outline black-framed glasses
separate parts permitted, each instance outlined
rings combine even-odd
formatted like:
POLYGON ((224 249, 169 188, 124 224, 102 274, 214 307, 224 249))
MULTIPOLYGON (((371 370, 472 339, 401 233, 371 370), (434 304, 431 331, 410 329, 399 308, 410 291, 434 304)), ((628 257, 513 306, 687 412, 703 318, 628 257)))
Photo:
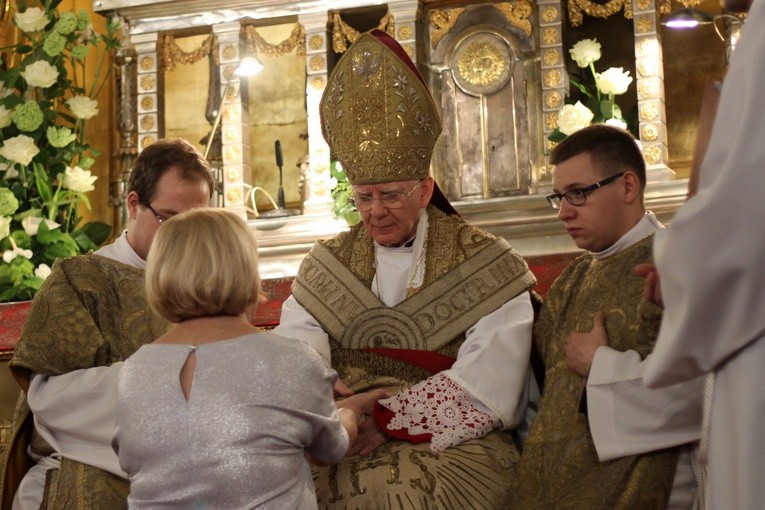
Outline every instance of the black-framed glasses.
POLYGON ((148 202, 144 204, 143 205, 151 211, 155 216, 157 220, 158 224, 160 224, 160 225, 170 217, 159 214, 148 202))
POLYGON ((407 192, 402 190, 395 190, 382 192, 379 198, 375 198, 370 194, 358 194, 354 192, 351 199, 356 209, 361 212, 367 212, 371 209, 375 200, 378 200, 382 206, 388 209, 397 209, 403 207, 407 199, 423 181, 418 181, 411 190, 407 192))
POLYGON ((586 203, 587 194, 597 189, 609 184, 625 174, 627 172, 624 171, 610 176, 591 185, 585 187, 572 189, 564 193, 554 193, 546 197, 547 200, 552 208, 556 210, 560 210, 561 200, 565 198, 568 203, 574 206, 580 206, 586 203))

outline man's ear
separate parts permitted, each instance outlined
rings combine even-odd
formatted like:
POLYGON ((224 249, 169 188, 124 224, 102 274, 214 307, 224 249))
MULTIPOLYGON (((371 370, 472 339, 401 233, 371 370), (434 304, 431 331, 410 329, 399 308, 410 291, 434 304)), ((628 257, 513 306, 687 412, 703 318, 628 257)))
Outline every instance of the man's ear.
POLYGON ((132 191, 127 194, 126 201, 128 209, 128 217, 130 220, 134 220, 136 215, 138 204, 139 206, 139 199, 138 195, 136 191, 132 191))
POLYGON ((642 191, 640 181, 637 175, 631 171, 627 171, 623 177, 623 185, 625 193, 625 203, 632 203, 636 200, 642 200, 642 191))
POLYGON ((434 188, 434 180, 432 176, 429 176, 422 180, 421 187, 422 187, 421 208, 425 208, 430 201, 433 194, 434 188))

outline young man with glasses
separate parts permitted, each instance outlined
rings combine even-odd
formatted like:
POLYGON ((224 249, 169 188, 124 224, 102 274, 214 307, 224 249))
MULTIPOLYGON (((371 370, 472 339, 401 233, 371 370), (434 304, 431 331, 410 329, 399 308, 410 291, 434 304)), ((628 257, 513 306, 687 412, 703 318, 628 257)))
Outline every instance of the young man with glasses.
POLYGON ((207 206, 212 196, 213 182, 208 163, 190 143, 176 139, 156 141, 140 153, 131 172, 127 193, 128 228, 115 242, 93 253, 59 261, 36 296, 10 366, 23 391, 4 474, 2 508, 24 509, 39 508, 44 498, 49 507, 127 508, 128 485, 111 445, 116 425, 116 376, 123 361, 142 345, 153 341, 170 326, 151 312, 145 300, 143 286, 145 259, 156 232, 164 219, 189 209, 207 206), (31 439, 30 458, 25 455, 31 439))
POLYGON ((307 340, 340 374, 337 393, 360 392, 379 387, 390 389, 392 398, 382 400, 361 425, 356 446, 343 462, 330 468, 313 468, 320 509, 339 501, 346 508, 398 508, 403 505, 427 508, 502 508, 518 451, 510 434, 498 431, 523 425, 530 382, 529 363, 533 314, 528 288, 535 282, 525 263, 506 242, 466 223, 456 214, 429 174, 430 157, 441 127, 437 109, 419 73, 398 43, 382 31, 363 34, 344 54, 329 79, 321 105, 324 134, 331 149, 346 170, 362 222, 334 238, 316 243, 302 264, 290 298, 285 301, 277 334, 307 340))
MULTIPOLYGON (((666 450, 640 455, 628 455, 602 464, 593 445, 592 424, 594 416, 587 417, 586 387, 591 367, 569 357, 569 338, 577 332, 588 332, 602 322, 611 348, 616 351, 630 351, 639 358, 645 357, 652 349, 661 319, 661 308, 643 299, 644 280, 635 273, 635 265, 651 261, 653 234, 662 227, 653 214, 644 209, 643 198, 646 181, 645 162, 633 137, 626 131, 604 125, 593 125, 572 134, 555 147, 550 160, 553 165, 553 194, 546 197, 578 247, 586 251, 559 276, 550 288, 535 326, 535 341, 545 364, 545 384, 537 415, 533 423, 517 468, 516 488, 508 504, 509 508, 558 508, 619 509, 663 507, 669 499, 678 458, 676 450, 666 450)), ((617 366, 605 364, 604 369, 610 374, 617 366)))

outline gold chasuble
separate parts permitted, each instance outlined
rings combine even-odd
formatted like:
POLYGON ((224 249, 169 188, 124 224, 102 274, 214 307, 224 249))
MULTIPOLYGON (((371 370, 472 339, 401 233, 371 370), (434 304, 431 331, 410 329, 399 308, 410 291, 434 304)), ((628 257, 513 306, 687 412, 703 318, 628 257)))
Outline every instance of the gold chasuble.
POLYGON ((587 416, 580 412, 580 402, 585 392, 586 379, 567 368, 564 349, 565 341, 571 331, 585 332, 592 330, 594 312, 603 311, 610 347, 620 351, 635 350, 644 358, 653 349, 662 314, 659 307, 642 299, 644 279, 636 275, 634 269, 637 264, 652 262, 652 235, 623 251, 600 260, 587 253, 569 265, 553 284, 546 298, 535 328, 535 338, 545 365, 545 385, 537 414, 524 447, 523 455, 516 469, 515 488, 506 507, 514 509, 604 509, 658 509, 666 506, 673 481, 677 460, 677 450, 672 449, 599 462, 590 432, 587 416))
MULTIPOLYGON (((432 372, 374 350, 379 349, 397 352, 435 352, 454 358, 464 338, 464 333, 479 320, 532 286, 535 282, 523 259, 505 242, 429 205, 424 278, 421 288, 409 291, 407 299, 394 307, 387 307, 370 290, 375 271, 374 243, 360 224, 330 240, 318 242, 305 259, 293 286, 293 294, 298 302, 312 314, 329 334, 333 365, 342 380, 355 392, 384 387, 395 393, 429 377, 432 372)), ((509 487, 511 468, 518 459, 518 451, 510 433, 493 432, 484 437, 467 441, 438 453, 431 451, 428 443, 414 444, 394 439, 376 449, 372 455, 346 458, 338 465, 313 469, 319 508, 357 509, 396 508, 430 509, 501 508, 509 487)))
MULTIPOLYGON (((151 342, 168 330, 169 324, 151 312, 144 298, 144 271, 95 254, 90 254, 58 261, 33 302, 10 367, 19 384, 26 390, 32 373, 54 376, 69 373, 75 370, 109 365, 127 358, 143 345, 151 342)), ((91 509, 114 509, 127 508, 128 481, 100 469, 64 458, 60 468, 48 471, 43 508, 58 509, 86 508, 91 509)), ((10 489, 15 489, 29 466, 25 448, 31 443, 33 451, 44 456, 53 451, 33 430, 31 415, 23 392, 14 417, 11 443, 3 477, 3 509, 9 504, 10 489)))

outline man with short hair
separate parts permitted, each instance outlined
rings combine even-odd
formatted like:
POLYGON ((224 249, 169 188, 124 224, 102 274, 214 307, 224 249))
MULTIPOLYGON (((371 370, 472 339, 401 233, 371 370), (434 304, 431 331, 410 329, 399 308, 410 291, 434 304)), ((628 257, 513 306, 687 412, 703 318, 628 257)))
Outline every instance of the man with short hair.
MULTIPOLYGON (((394 395, 379 402, 375 412, 360 425, 359 438, 350 456, 337 466, 313 469, 320 508, 340 505, 350 508, 502 508, 518 451, 511 435, 497 431, 523 425, 530 384, 529 362, 533 313, 528 289, 536 281, 524 262, 506 242, 460 219, 429 174, 430 157, 441 127, 437 109, 419 73, 400 45, 388 35, 377 30, 362 35, 345 53, 331 74, 320 106, 325 138, 348 176, 362 223, 330 240, 317 242, 304 260, 295 281, 292 296, 284 302, 278 334, 306 340, 336 368, 342 381, 356 393, 383 386, 394 395)), ((349 394, 341 383, 337 393, 349 394)))
POLYGON ((516 487, 509 500, 508 508, 529 509, 569 508, 610 509, 656 508, 666 505, 674 477, 677 453, 671 450, 628 456, 601 463, 594 447, 583 399, 587 378, 567 366, 566 341, 574 332, 588 332, 602 320, 611 348, 620 351, 634 351, 643 359, 652 349, 661 318, 661 308, 643 299, 644 280, 633 271, 637 264, 651 261, 653 234, 663 227, 651 212, 645 210, 643 200, 646 181, 645 164, 634 138, 623 130, 599 124, 577 131, 562 141, 552 152, 554 193, 546 197, 578 247, 587 251, 566 268, 549 289, 535 327, 535 340, 545 365, 545 384, 537 415, 533 423, 516 471, 516 487))
POLYGON ((214 185, 208 163, 192 145, 179 139, 159 140, 146 148, 138 156, 130 176, 127 198, 129 217, 128 229, 113 243, 93 253, 58 261, 33 301, 10 367, 23 390, 14 422, 13 435, 3 477, 2 507, 17 509, 39 508, 44 499, 47 508, 127 508, 128 484, 111 444, 116 424, 116 377, 122 362, 142 345, 149 343, 166 331, 169 324, 151 312, 145 301, 143 283, 145 260, 157 229, 165 219, 192 208, 208 206, 214 185))

